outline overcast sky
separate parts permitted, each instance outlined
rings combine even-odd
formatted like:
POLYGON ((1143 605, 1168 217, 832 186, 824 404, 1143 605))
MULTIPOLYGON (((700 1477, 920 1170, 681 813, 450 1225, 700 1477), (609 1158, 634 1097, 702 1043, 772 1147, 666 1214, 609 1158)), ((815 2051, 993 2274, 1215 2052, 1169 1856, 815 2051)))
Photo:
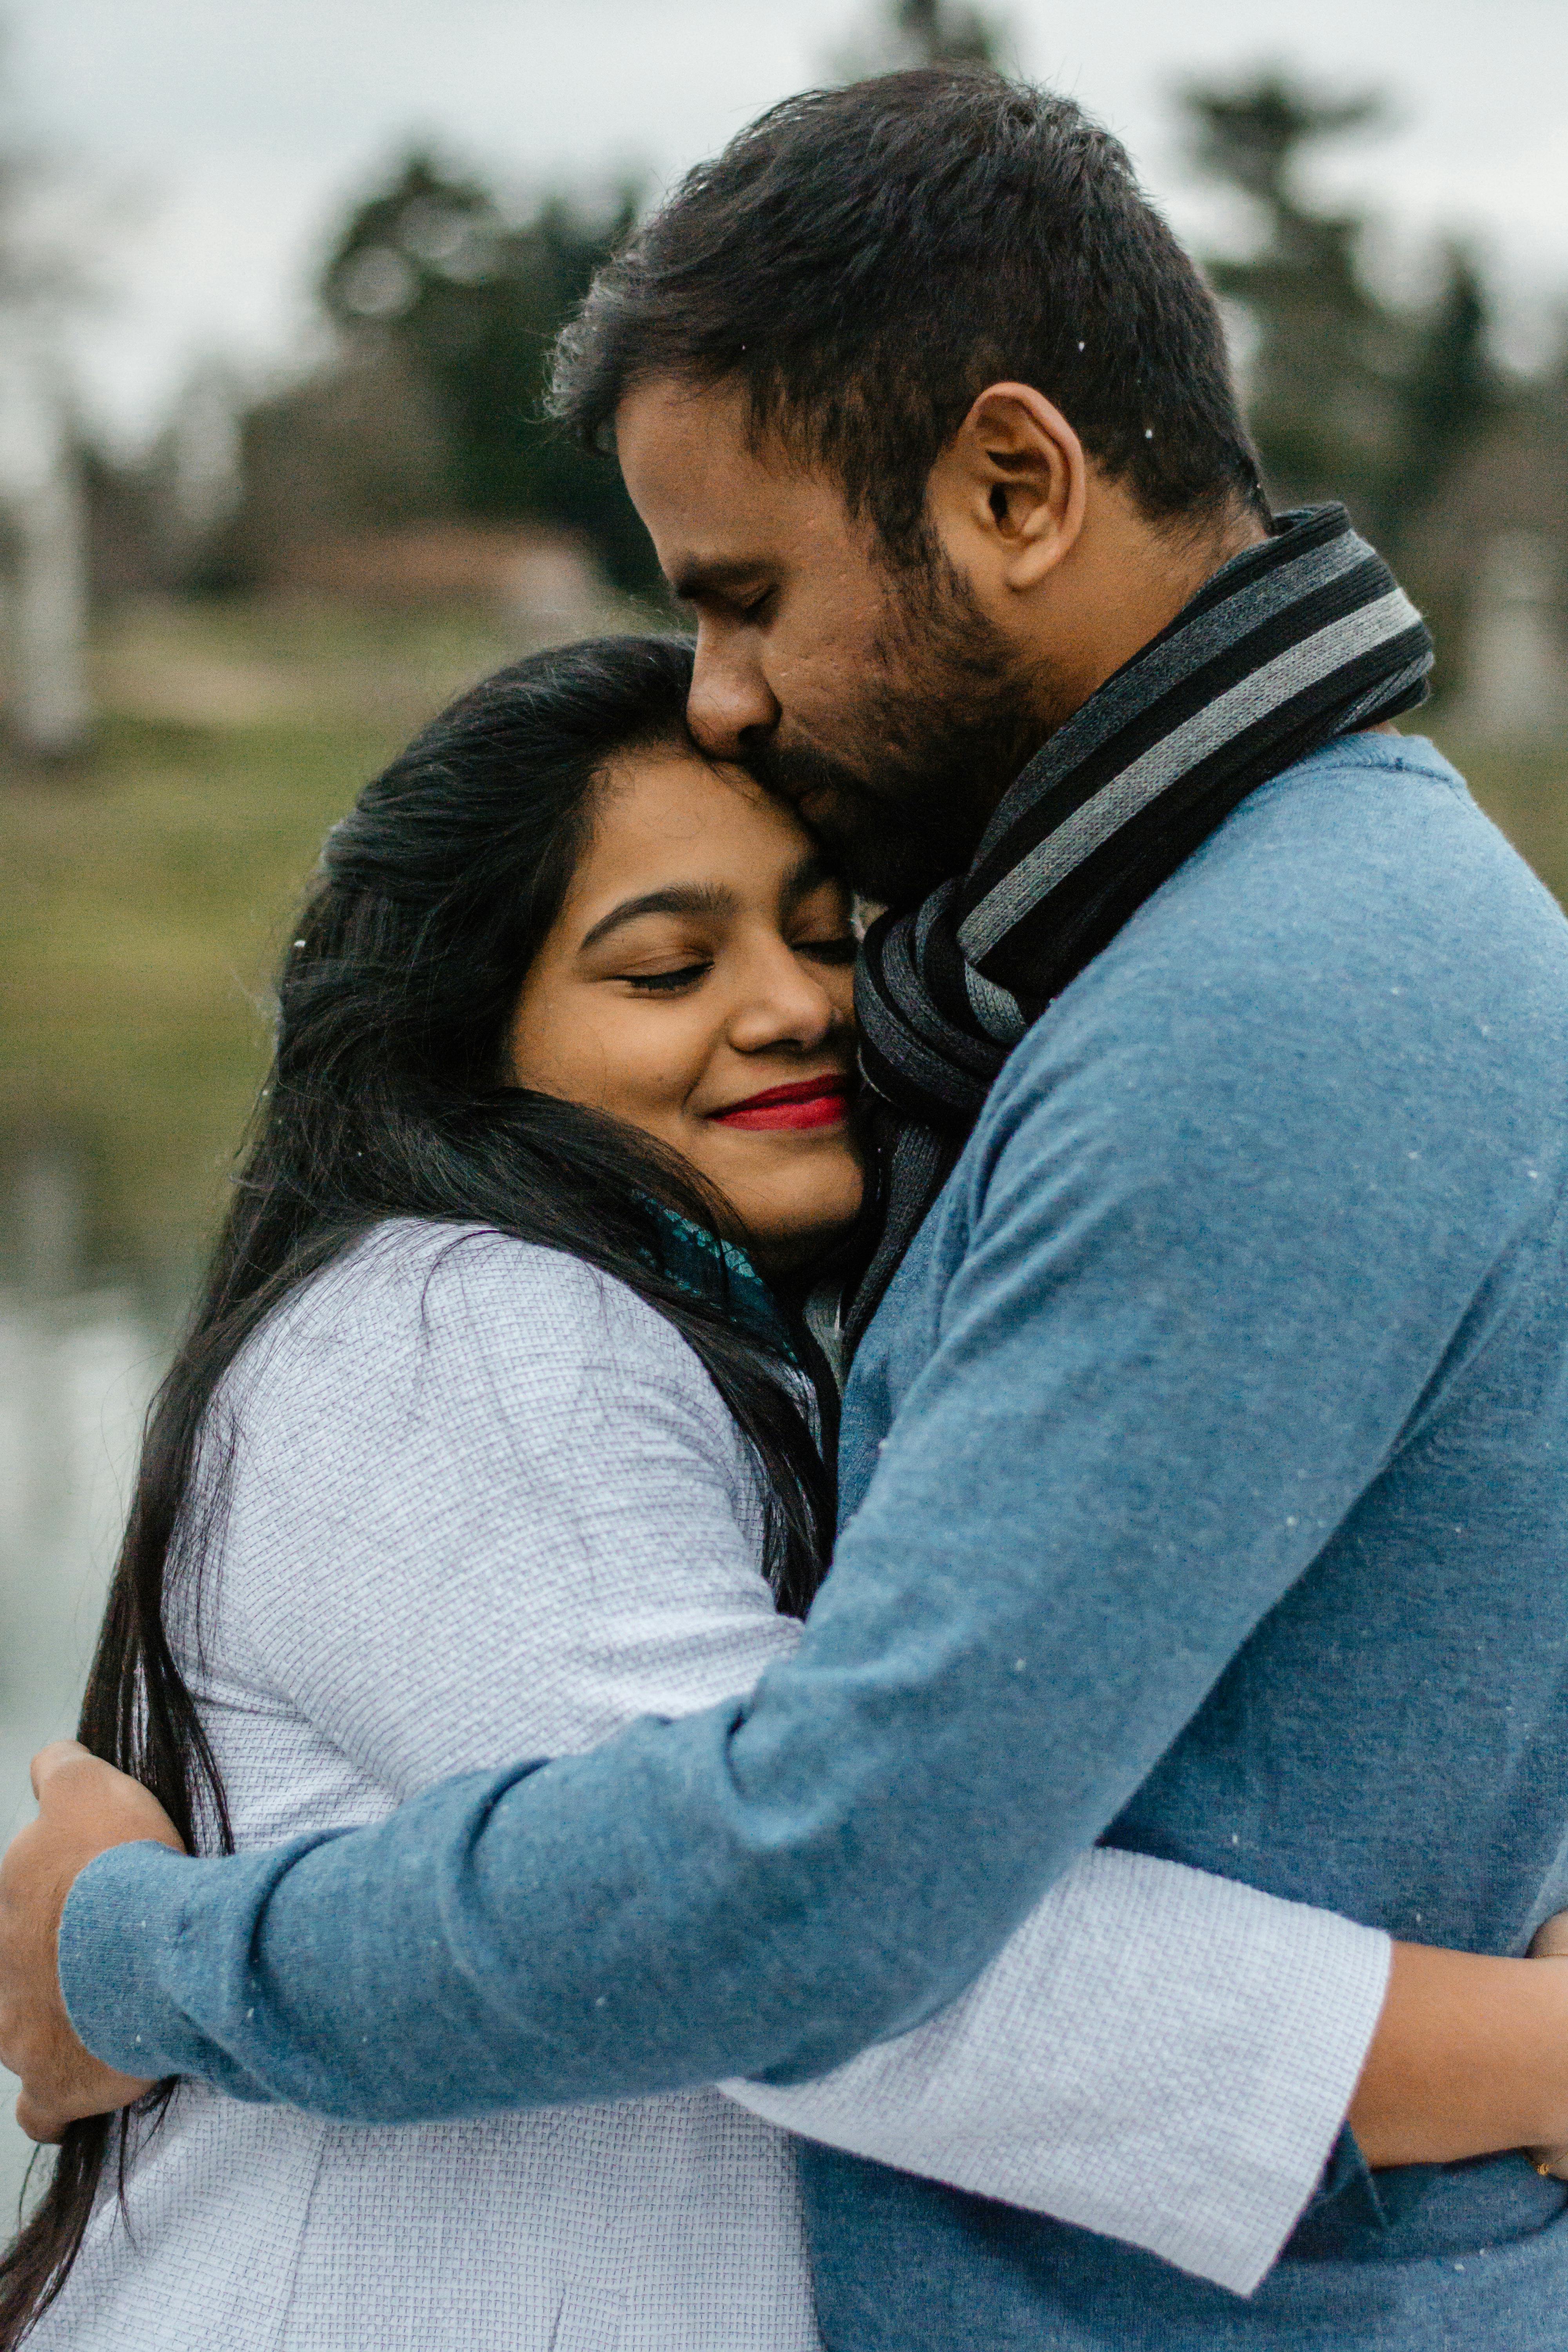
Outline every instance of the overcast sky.
MULTIPOLYGON (((858 0, 0 0, 11 26, 12 89, 32 131, 97 175, 113 226, 113 300, 89 340, 89 397, 128 436, 145 428, 195 360, 224 354, 256 371, 285 363, 305 332, 311 262, 344 205, 413 134, 523 184, 636 170, 663 182, 713 148, 773 99, 816 79, 864 19, 858 0)), ((1310 9, 1264 0, 1015 1, 1005 12, 1024 68, 1070 91, 1127 139, 1149 184, 1187 234, 1202 236, 1216 224, 1185 172, 1167 93, 1183 77, 1279 60, 1341 88, 1378 85, 1394 102, 1393 132, 1346 142, 1331 177, 1391 220, 1390 267, 1409 267, 1430 232, 1453 228, 1477 242, 1504 292, 1509 334, 1521 352, 1568 289, 1568 6, 1563 0, 1318 0, 1310 9)))

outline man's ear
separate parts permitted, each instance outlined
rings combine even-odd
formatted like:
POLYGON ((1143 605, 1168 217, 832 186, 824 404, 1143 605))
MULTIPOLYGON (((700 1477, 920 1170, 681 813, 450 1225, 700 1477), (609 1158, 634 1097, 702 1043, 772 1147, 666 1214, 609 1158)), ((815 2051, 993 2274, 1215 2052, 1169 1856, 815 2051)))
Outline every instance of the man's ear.
POLYGON ((1005 590, 1026 593, 1055 569, 1076 543, 1083 525, 1087 491, 1087 462, 1079 436, 1057 407, 1030 385, 999 382, 982 392, 933 468, 927 494, 931 515, 949 552, 971 577, 983 571, 1005 590))

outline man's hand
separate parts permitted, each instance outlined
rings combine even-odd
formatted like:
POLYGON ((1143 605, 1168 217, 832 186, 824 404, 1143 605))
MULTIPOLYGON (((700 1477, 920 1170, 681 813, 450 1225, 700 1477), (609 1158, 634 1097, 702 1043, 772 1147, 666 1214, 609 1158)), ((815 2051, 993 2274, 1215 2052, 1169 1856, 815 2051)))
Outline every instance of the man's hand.
POLYGON ((58 2142, 71 2121, 123 2107, 142 2094, 150 2084, 117 2073, 91 2056, 71 2028, 58 1984, 58 1934, 67 1897, 77 1876, 98 1854, 119 1843, 154 1840, 184 1852, 183 1843, 157 1801, 136 1782, 69 1740, 47 1746, 32 1762, 32 1785, 40 1807, 38 1819, 16 1835, 0 1861, 0 2059, 23 2081, 16 2116, 24 2131, 36 2141, 58 2142))

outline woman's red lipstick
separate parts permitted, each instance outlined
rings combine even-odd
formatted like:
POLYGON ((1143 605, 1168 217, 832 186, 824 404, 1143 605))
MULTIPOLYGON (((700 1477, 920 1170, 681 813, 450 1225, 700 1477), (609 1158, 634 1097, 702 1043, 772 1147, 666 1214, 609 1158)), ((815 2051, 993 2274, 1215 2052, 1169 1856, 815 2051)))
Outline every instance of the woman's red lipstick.
POLYGON ((815 1077, 765 1090, 710 1116, 718 1123, 753 1131, 805 1129, 842 1124, 847 1116, 852 1084, 845 1073, 832 1072, 815 1077))

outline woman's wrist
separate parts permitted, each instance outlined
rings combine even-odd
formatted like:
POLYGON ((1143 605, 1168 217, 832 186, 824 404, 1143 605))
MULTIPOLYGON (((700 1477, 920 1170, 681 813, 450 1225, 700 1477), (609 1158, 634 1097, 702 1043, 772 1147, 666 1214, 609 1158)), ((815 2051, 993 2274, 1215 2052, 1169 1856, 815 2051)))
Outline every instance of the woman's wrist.
POLYGON ((1383 2012, 1349 2114, 1350 2124, 1371 2168, 1450 2162, 1512 2148, 1553 2149, 1568 2143, 1568 1959, 1502 1959, 1396 1942, 1383 2012))

